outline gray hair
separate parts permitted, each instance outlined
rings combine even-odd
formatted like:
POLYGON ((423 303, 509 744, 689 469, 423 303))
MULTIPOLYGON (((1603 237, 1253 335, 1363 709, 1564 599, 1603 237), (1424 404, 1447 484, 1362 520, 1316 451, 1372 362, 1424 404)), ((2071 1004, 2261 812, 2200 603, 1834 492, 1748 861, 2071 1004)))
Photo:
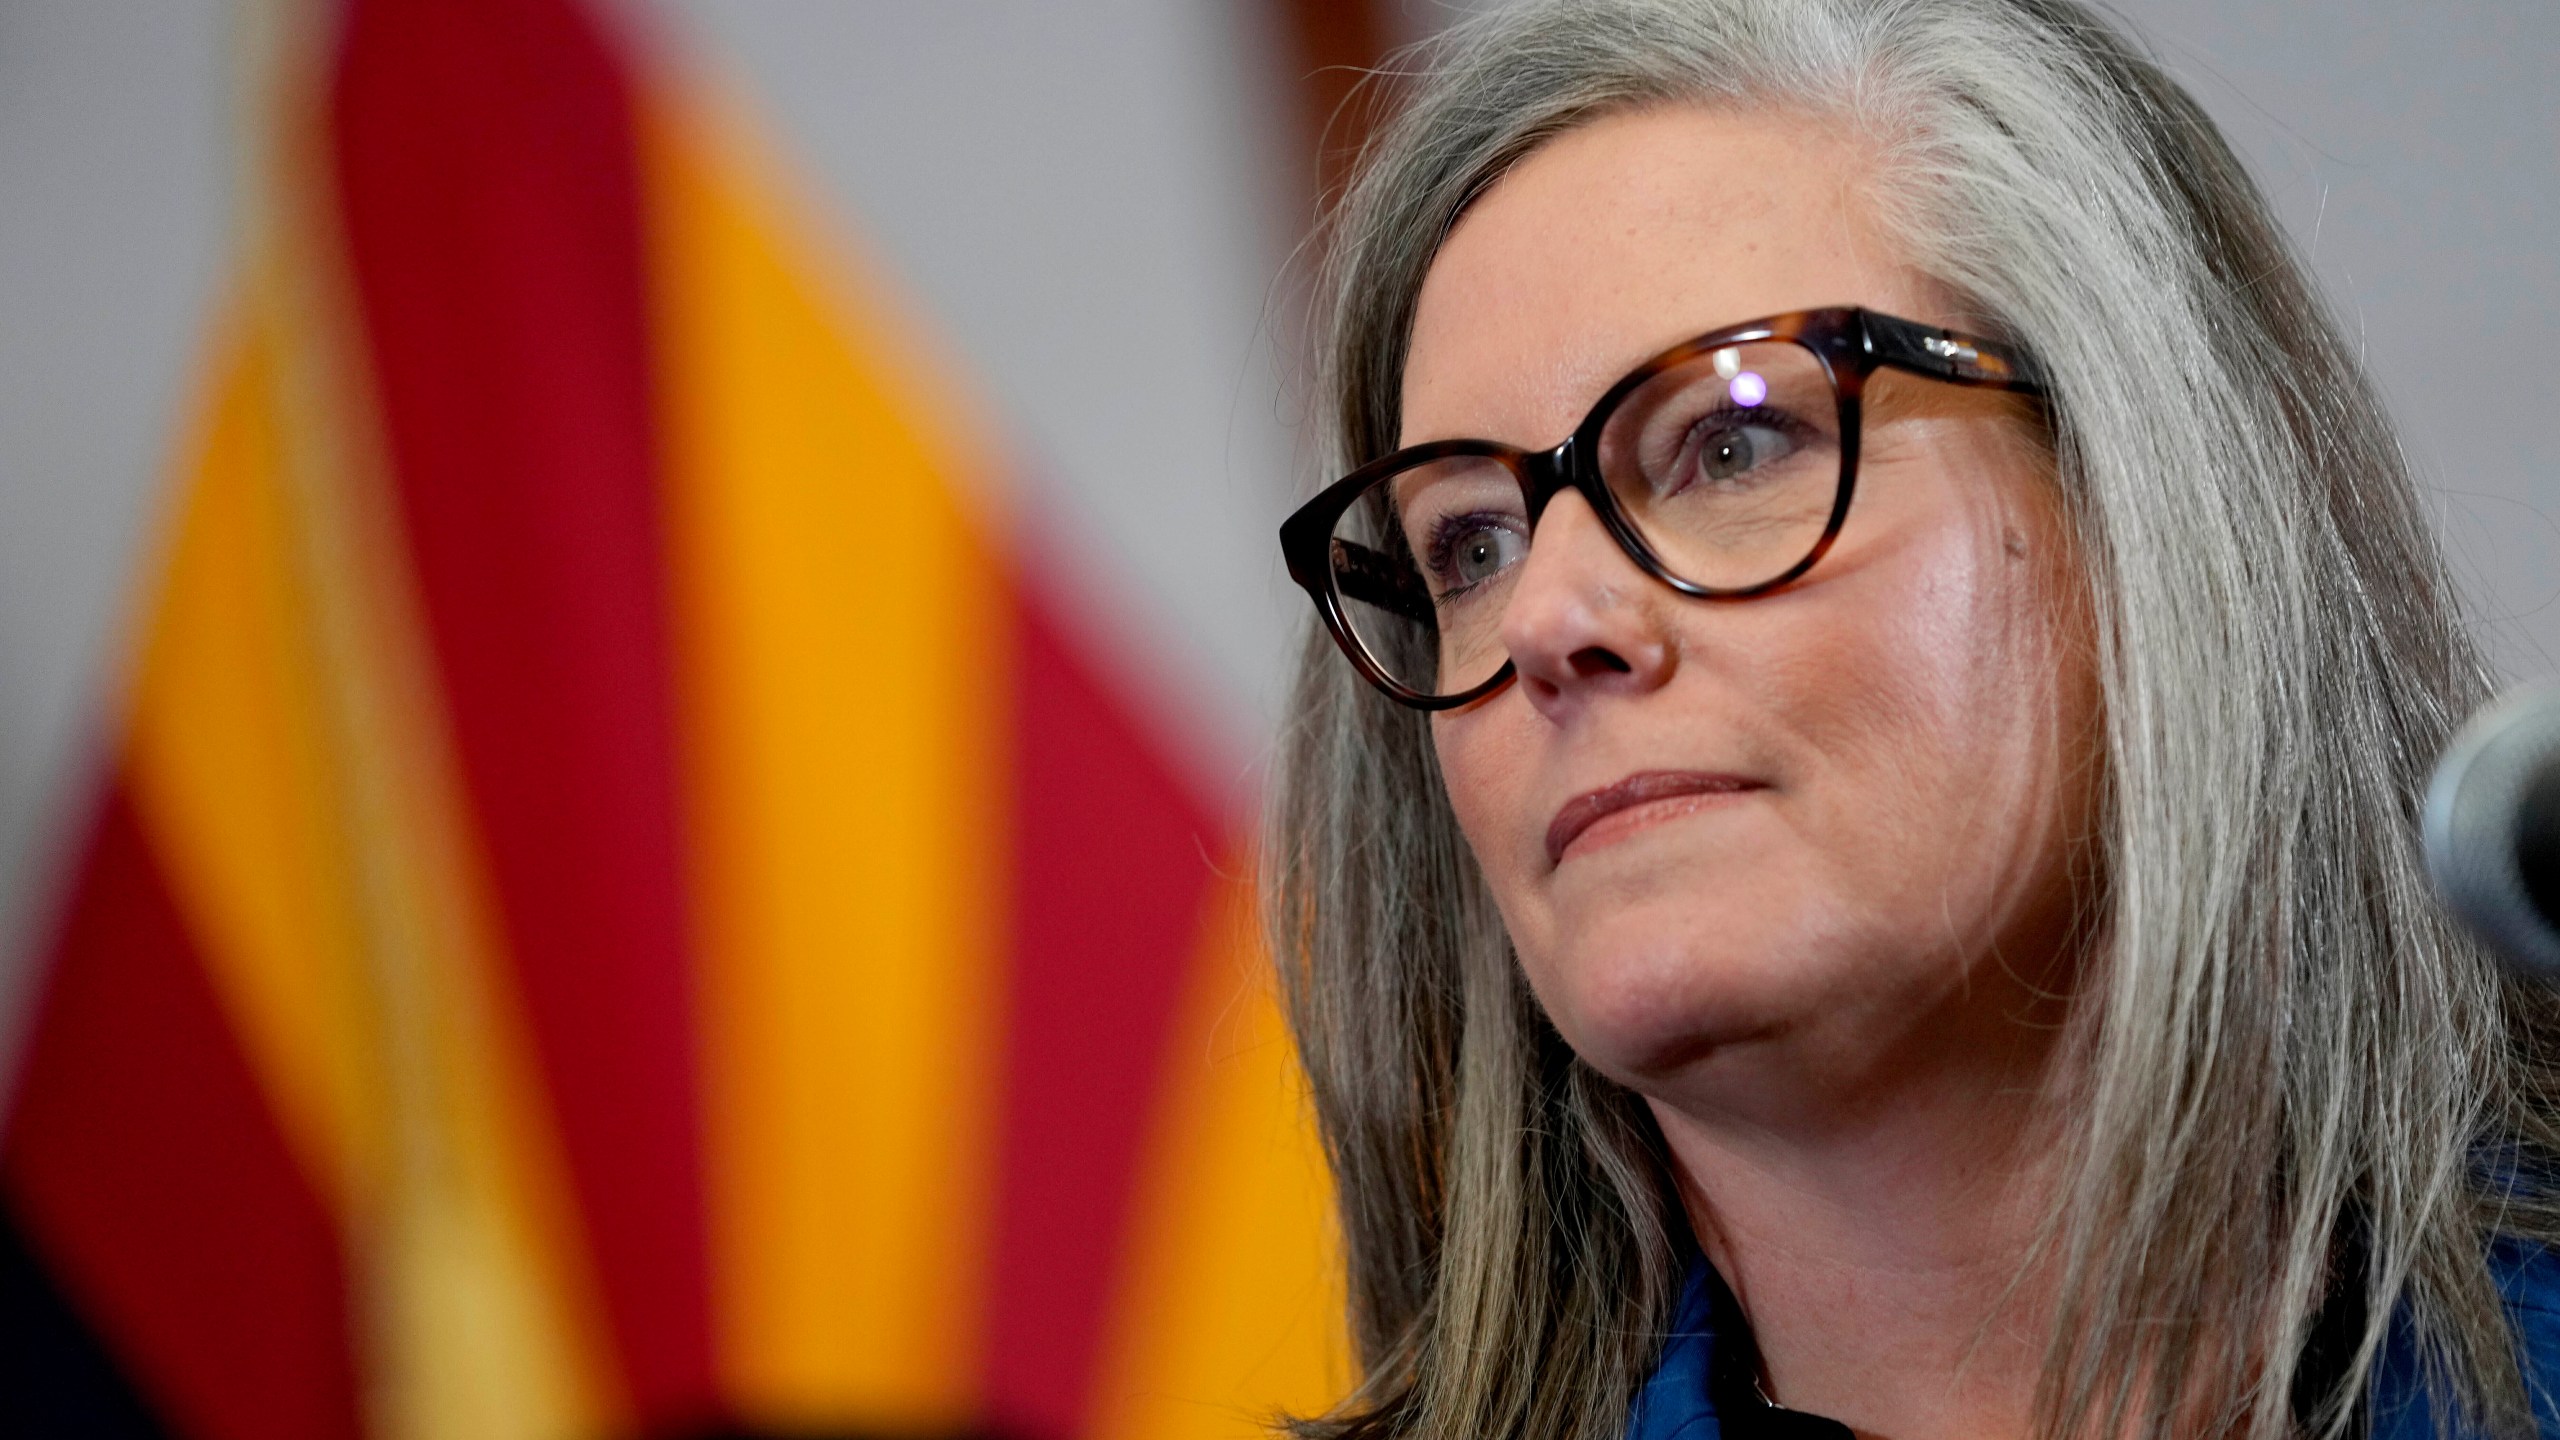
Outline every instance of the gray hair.
MULTIPOLYGON (((1439 243, 1467 202, 1544 141, 1599 114, 1662 104, 1774 106, 1844 122, 1880 157, 1882 221, 1979 330, 2023 343, 2049 376, 2056 475, 2086 568, 2104 699, 2106 803, 2094 962, 2073 1001, 2064 1055, 2066 1172, 2039 1250, 2062 1280, 2038 1408, 2048 1435, 2291 1434, 2302 1348, 2325 1304, 2362 1302, 2360 1341, 2312 1412, 2315 1433, 2342 1434, 2393 1324, 2413 1340, 2438 1404, 2495 1433, 2532 1429, 2512 1337, 2486 1261, 2490 1238, 2560 1236, 2553 1206, 2523 1180, 2554 1155, 2553 1010, 2452 929, 2426 890, 2414 820, 2428 763, 2487 689, 2390 428, 2368 381, 2237 160, 2195 103, 2123 36, 2076 0, 1560 0, 1503 7, 1456 27, 1419 54, 1420 81, 1335 211, 1323 284, 1323 373, 1341 469, 1392 449, 1414 300, 1439 243)), ((1670 1314, 1681 1229, 1658 1133, 1641 1102, 1580 1063, 1538 1013, 1449 808, 1424 719, 1374 694, 1315 632, 1302 655, 1265 852, 1272 939, 1339 1192, 1362 1386, 1334 1415, 1295 1423, 1300 1435, 1618 1439, 1670 1314)))

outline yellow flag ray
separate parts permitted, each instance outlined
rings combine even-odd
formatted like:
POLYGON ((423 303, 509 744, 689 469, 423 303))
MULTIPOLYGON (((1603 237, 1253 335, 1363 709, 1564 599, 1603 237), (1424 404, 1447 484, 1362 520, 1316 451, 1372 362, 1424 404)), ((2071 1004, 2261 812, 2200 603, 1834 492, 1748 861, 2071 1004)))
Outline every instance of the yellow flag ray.
POLYGON ((431 722, 393 715, 342 656, 364 608, 322 534, 350 478, 303 472, 335 429, 287 379, 296 343, 275 290, 260 288, 218 354, 211 417, 181 479, 179 520, 146 630, 130 715, 129 760, 134 801, 290 1147, 341 1224, 370 1322, 358 1345, 373 1386, 377 1431, 388 1437, 483 1436, 559 1440, 591 1434, 611 1411, 576 1292, 573 1225, 546 1199, 559 1189, 528 1068, 459 909, 422 853, 462 828, 414 751, 431 722))
POLYGON ((384 1170, 385 1102, 367 1038, 375 1026, 340 816, 325 697, 314 660, 313 614, 283 480, 272 331, 253 314, 226 336, 205 432, 196 444, 158 602, 149 617, 130 712, 128 754, 133 798, 291 1146, 329 1207, 341 1215, 377 1194, 384 1170))
POLYGON ((700 952, 717 1347, 742 1416, 775 1427, 852 1426, 926 1433, 962 1428, 975 1409, 1004 905, 1008 639, 1004 577, 973 504, 985 478, 912 375, 918 358, 849 285, 829 285, 750 148, 699 115, 662 109, 649 116, 646 169, 659 326, 677 658, 700 952))

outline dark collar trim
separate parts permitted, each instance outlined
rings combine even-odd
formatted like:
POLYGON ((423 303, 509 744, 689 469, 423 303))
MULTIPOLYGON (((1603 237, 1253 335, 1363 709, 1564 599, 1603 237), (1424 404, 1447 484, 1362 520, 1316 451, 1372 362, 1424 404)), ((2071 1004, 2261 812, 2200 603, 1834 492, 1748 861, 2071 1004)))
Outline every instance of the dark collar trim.
POLYGON ((1854 1431, 1840 1422, 1777 1405, 1763 1393, 1759 1380, 1761 1365, 1754 1336, 1736 1298, 1710 1264, 1698 1258, 1709 1307, 1709 1326, 1713 1339, 1708 1385, 1711 1404, 1727 1440, 1855 1440, 1854 1431))

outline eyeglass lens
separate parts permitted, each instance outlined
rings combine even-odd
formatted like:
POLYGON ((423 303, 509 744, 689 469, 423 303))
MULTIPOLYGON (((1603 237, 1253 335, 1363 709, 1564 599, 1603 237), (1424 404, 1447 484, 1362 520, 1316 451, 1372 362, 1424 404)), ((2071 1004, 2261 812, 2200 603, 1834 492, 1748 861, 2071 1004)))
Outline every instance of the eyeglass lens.
MULTIPOLYGON (((1612 410, 1598 438, 1598 470, 1621 514, 1673 577, 1712 590, 1746 590, 1784 576, 1819 546, 1839 492, 1843 469, 1838 395, 1815 354, 1792 342, 1767 340, 1719 348, 1676 363, 1650 377, 1612 410)), ((1331 548, 1335 593, 1348 628, 1379 667, 1408 690, 1435 697, 1460 694, 1491 679, 1508 657, 1502 622, 1531 539, 1523 482, 1513 459, 1470 455, 1427 461, 1384 477, 1341 514, 1331 548)))

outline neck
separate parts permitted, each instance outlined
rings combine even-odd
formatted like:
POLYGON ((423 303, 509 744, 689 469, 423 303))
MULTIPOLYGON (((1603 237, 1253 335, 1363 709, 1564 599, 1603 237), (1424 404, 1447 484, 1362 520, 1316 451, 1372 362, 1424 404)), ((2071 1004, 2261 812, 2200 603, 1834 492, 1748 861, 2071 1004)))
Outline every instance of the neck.
POLYGON ((2034 1244, 2053 1178, 2037 1094, 2041 1063, 1982 1065, 1978 1049, 1967 1067, 1927 1066, 1880 1098, 1826 1108, 1816 1120, 1773 1124, 1762 1108, 1653 1100, 1692 1228, 1752 1323, 1768 1395, 1784 1406, 1829 1417, 1882 1440, 1991 1439, 2028 1435, 2049 1323, 2050 1286, 2020 1268, 2034 1244))

